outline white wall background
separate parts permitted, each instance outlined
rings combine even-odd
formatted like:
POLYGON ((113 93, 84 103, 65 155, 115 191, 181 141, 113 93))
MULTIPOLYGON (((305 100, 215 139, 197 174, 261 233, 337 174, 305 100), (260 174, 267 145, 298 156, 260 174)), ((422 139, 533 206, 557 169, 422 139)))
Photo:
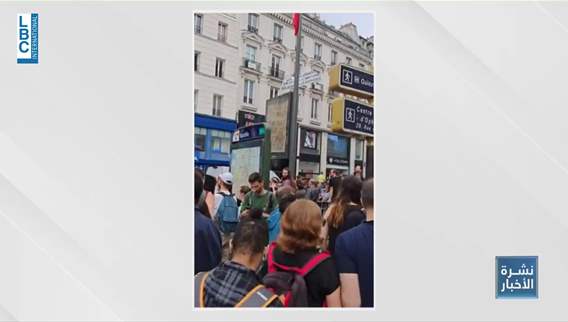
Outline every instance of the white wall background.
MULTIPOLYGON (((568 62, 568 3, 512 2, 350 3, 334 3, 334 10, 376 11, 376 198, 376 311, 273 312, 271 320, 501 320, 567 320, 568 256, 568 128, 566 121, 568 62), (540 272, 539 301, 495 301, 494 262, 495 255, 539 255, 540 272)), ((239 3, 150 3, 130 4, 56 3, 2 3, 0 17, 0 320, 42 321, 111 320, 267 320, 267 312, 197 312, 192 310, 192 101, 192 9, 233 11, 254 5, 239 3), (32 11, 40 13, 40 65, 16 65, 16 13, 32 11)), ((298 4, 256 4, 256 11, 278 8, 289 11, 298 10, 298 4)), ((322 11, 322 3, 306 3, 301 10, 322 11)))

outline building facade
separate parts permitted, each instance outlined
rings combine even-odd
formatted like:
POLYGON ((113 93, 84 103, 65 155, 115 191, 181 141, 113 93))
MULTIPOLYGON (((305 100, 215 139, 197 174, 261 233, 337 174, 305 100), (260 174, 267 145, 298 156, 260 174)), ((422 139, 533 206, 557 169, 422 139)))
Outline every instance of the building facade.
POLYGON ((232 132, 236 129, 235 113, 236 89, 240 81, 240 77, 238 73, 239 45, 238 19, 237 15, 223 14, 195 14, 194 19, 194 45, 195 49, 194 58, 194 110, 196 114, 195 121, 195 156, 196 165, 203 168, 210 166, 230 166, 230 148, 232 132))
MULTIPOLYGON (((331 101, 341 95, 328 89, 328 71, 332 65, 344 63, 373 72, 373 44, 372 39, 359 38, 355 24, 348 24, 337 29, 326 24, 315 14, 304 14, 302 33, 301 74, 316 70, 321 76, 321 80, 300 88, 298 119, 299 127, 299 151, 298 170, 308 175, 326 173, 333 169, 351 173, 356 164, 365 165, 366 146, 370 141, 364 137, 331 132, 331 101)), ((230 47, 222 53, 226 56, 229 83, 218 89, 210 87, 206 90, 208 97, 201 101, 203 88, 214 85, 212 80, 207 80, 201 75, 202 71, 196 72, 195 83, 198 99, 195 109, 198 113, 210 114, 215 111, 215 101, 211 99, 214 91, 224 93, 232 85, 233 94, 226 94, 225 99, 233 95, 235 101, 224 100, 225 107, 219 116, 235 120, 239 111, 254 115, 266 115, 266 100, 291 90, 281 88, 282 82, 294 74, 296 36, 293 33, 291 14, 277 13, 272 14, 240 13, 232 15, 212 14, 195 15, 195 20, 204 19, 207 27, 213 31, 219 23, 225 23, 229 18, 232 23, 228 32, 230 47)), ((207 43, 196 34, 195 48, 203 58, 204 53, 210 56, 207 68, 201 60, 201 66, 215 72, 214 61, 220 47, 206 47, 207 43)))

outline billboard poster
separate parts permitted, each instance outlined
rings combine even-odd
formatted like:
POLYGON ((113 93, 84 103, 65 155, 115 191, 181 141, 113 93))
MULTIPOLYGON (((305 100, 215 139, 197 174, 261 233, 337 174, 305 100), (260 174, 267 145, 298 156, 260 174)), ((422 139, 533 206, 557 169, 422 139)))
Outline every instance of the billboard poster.
POLYGON ((288 124, 291 95, 282 95, 267 101, 267 114, 266 121, 271 129, 271 153, 287 153, 288 124))
POLYGON ((233 186, 238 187, 248 184, 248 177, 251 173, 260 171, 261 153, 261 149, 260 145, 255 147, 241 148, 232 150, 231 159, 231 172, 233 176, 233 186))

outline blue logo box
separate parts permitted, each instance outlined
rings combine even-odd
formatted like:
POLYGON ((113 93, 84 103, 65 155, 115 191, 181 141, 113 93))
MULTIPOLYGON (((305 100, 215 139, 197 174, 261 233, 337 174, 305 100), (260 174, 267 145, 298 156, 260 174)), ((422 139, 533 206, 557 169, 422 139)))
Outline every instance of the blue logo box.
POLYGON ((17 49, 17 64, 38 64, 39 58, 39 39, 38 35, 39 23, 39 15, 36 13, 25 13, 17 15, 18 38, 17 49))
POLYGON ((538 299, 538 256, 496 256, 496 299, 538 299))

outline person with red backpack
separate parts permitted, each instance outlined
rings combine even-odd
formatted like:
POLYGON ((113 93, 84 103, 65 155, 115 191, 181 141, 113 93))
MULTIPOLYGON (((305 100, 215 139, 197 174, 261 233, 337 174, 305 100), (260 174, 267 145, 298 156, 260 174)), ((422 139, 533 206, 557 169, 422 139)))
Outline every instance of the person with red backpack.
POLYGON ((267 256, 268 274, 262 279, 265 286, 281 296, 286 307, 341 307, 339 276, 334 262, 329 253, 319 251, 322 224, 321 211, 317 204, 310 200, 301 199, 295 201, 287 207, 281 219, 281 230, 276 242, 269 245, 267 256))

